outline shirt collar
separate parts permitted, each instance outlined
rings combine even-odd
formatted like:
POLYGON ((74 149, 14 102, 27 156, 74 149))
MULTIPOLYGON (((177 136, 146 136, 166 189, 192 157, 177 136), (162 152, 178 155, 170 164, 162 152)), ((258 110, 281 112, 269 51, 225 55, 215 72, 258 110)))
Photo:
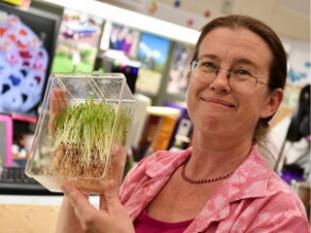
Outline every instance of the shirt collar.
MULTIPOLYGON (((269 178, 273 172, 263 157, 259 153, 256 145, 254 145, 246 159, 235 171, 229 178, 225 180, 221 186, 210 198, 201 212, 190 225, 185 232, 203 232, 212 221, 219 221, 229 216, 230 212, 230 203, 240 200, 251 198, 255 198, 267 196, 269 192, 268 187, 269 178)), ((192 153, 192 148, 176 153, 173 158, 155 159, 149 162, 152 164, 146 166, 145 174, 151 178, 158 178, 166 182, 178 166, 182 165, 192 153)))
MULTIPOLYGON (((267 183, 272 171, 264 158, 259 154, 257 146, 253 145, 248 157, 246 159, 235 171, 229 178, 225 180, 221 188, 227 191, 226 195, 231 202, 247 198, 265 196, 267 192, 267 183), (245 186, 246 183, 251 185, 247 187, 245 186), (258 185, 260 185, 260 189, 257 189, 258 185)), ((151 178, 167 176, 172 174, 176 169, 178 167, 184 163, 192 153, 192 149, 191 147, 187 149, 176 153, 173 159, 168 157, 160 160, 155 159, 149 162, 153 164, 151 164, 146 166, 145 174, 151 178)))
MULTIPOLYGON (((145 174, 151 178, 167 176, 167 175, 171 175, 176 169, 178 167, 184 163, 191 154, 192 153, 192 149, 191 147, 189 148, 181 151, 175 152, 173 160, 171 156, 168 155, 167 158, 158 159, 156 158, 152 160, 149 161, 151 165, 147 164, 146 167, 145 174)), ((158 155, 156 153, 155 157, 158 155)))
POLYGON ((263 156, 259 154, 258 149, 256 145, 254 145, 249 155, 245 161, 239 166, 230 178, 225 181, 225 185, 227 190, 229 190, 228 196, 231 202, 236 201, 240 199, 252 198, 266 196, 268 193, 268 184, 269 178, 273 172, 263 156))
POLYGON ((221 186, 211 197, 193 223, 193 225, 188 228, 192 232, 203 232, 210 223, 214 221, 219 221, 228 217, 230 213, 230 203, 240 200, 251 198, 263 197, 269 195, 268 184, 271 173, 273 172, 263 157, 258 153, 257 146, 254 145, 249 155, 246 159, 229 178, 225 180, 221 186), (201 225, 196 223, 201 222, 201 225))

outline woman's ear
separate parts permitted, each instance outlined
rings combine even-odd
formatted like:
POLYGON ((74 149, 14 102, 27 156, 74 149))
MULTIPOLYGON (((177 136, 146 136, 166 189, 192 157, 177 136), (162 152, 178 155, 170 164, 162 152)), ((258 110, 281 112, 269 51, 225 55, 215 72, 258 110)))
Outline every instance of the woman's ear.
POLYGON ((283 95, 284 95, 283 89, 279 88, 276 89, 272 91, 274 92, 268 94, 264 104, 264 107, 261 114, 261 118, 266 118, 271 116, 276 113, 283 99, 283 95))

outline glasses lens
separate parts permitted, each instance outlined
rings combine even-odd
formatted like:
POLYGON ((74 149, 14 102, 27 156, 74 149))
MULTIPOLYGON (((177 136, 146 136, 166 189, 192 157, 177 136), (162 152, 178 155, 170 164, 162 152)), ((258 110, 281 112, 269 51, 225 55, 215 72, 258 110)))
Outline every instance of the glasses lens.
POLYGON ((229 79, 229 82, 232 89, 238 91, 242 92, 246 92, 252 90, 256 85, 256 79, 253 77, 249 75, 244 75, 236 74, 232 73, 229 79))
POLYGON ((195 79, 201 82, 210 82, 216 77, 217 69, 214 69, 207 66, 203 63, 201 62, 193 61, 191 65, 193 73, 195 79))
POLYGON ((193 75, 195 79, 201 82, 208 83, 212 82, 217 76, 218 72, 221 70, 226 70, 228 73, 228 82, 232 89, 241 92, 247 92, 251 90, 256 86, 258 82, 256 76, 253 75, 250 69, 243 67, 237 67, 230 71, 224 68, 220 68, 215 64, 211 62, 205 61, 194 61, 191 65, 193 75))

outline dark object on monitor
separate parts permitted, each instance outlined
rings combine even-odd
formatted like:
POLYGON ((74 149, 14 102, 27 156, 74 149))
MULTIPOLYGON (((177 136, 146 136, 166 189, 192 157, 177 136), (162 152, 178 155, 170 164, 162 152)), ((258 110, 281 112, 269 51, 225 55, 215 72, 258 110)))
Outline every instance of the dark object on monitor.
POLYGON ((289 165, 284 165, 281 172, 281 177, 284 181, 290 185, 293 180, 298 181, 302 181, 304 180, 303 176, 304 172, 304 169, 299 166, 295 164, 291 164, 289 165))
POLYGON ((111 59, 107 58, 102 58, 98 56, 97 57, 95 61, 94 70, 99 70, 102 68, 104 69, 105 73, 120 73, 124 74, 125 77, 128 85, 130 89, 133 94, 135 93, 136 82, 138 77, 139 70, 139 66, 136 66, 129 63, 123 62, 119 62, 116 60, 111 59))
POLYGON ((112 65, 111 73, 122 73, 125 75, 127 82, 127 83, 132 93, 135 93, 136 80, 137 80, 139 68, 133 66, 127 65, 119 65, 115 64, 117 65, 112 65))
POLYGON ((299 96, 299 100, 296 112, 292 117, 289 126, 287 130, 286 136, 281 146, 280 152, 279 152, 276 163, 273 169, 276 171, 281 168, 279 167, 283 160, 285 155, 284 154, 285 144, 288 142, 293 142, 291 143, 297 142, 304 138, 310 137, 310 95, 311 89, 310 84, 308 84, 302 88, 299 96))
POLYGON ((291 120, 288 130, 286 138, 288 141, 295 142, 299 141, 301 138, 306 137, 310 135, 310 90, 311 92, 310 84, 309 84, 305 86, 304 86, 301 91, 299 96, 299 100, 297 112, 294 114, 291 120))

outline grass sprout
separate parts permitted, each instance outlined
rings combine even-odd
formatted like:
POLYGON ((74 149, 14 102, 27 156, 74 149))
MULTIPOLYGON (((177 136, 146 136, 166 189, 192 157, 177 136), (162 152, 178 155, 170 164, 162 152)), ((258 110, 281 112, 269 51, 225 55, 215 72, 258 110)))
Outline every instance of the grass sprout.
POLYGON ((55 119, 56 132, 55 137, 55 142, 52 151, 53 157, 52 162, 46 172, 46 175, 73 177, 103 177, 108 169, 110 152, 112 143, 121 145, 125 144, 129 128, 130 118, 125 109, 120 108, 118 113, 112 105, 104 102, 96 102, 92 99, 89 99, 81 104, 69 106, 55 119))

